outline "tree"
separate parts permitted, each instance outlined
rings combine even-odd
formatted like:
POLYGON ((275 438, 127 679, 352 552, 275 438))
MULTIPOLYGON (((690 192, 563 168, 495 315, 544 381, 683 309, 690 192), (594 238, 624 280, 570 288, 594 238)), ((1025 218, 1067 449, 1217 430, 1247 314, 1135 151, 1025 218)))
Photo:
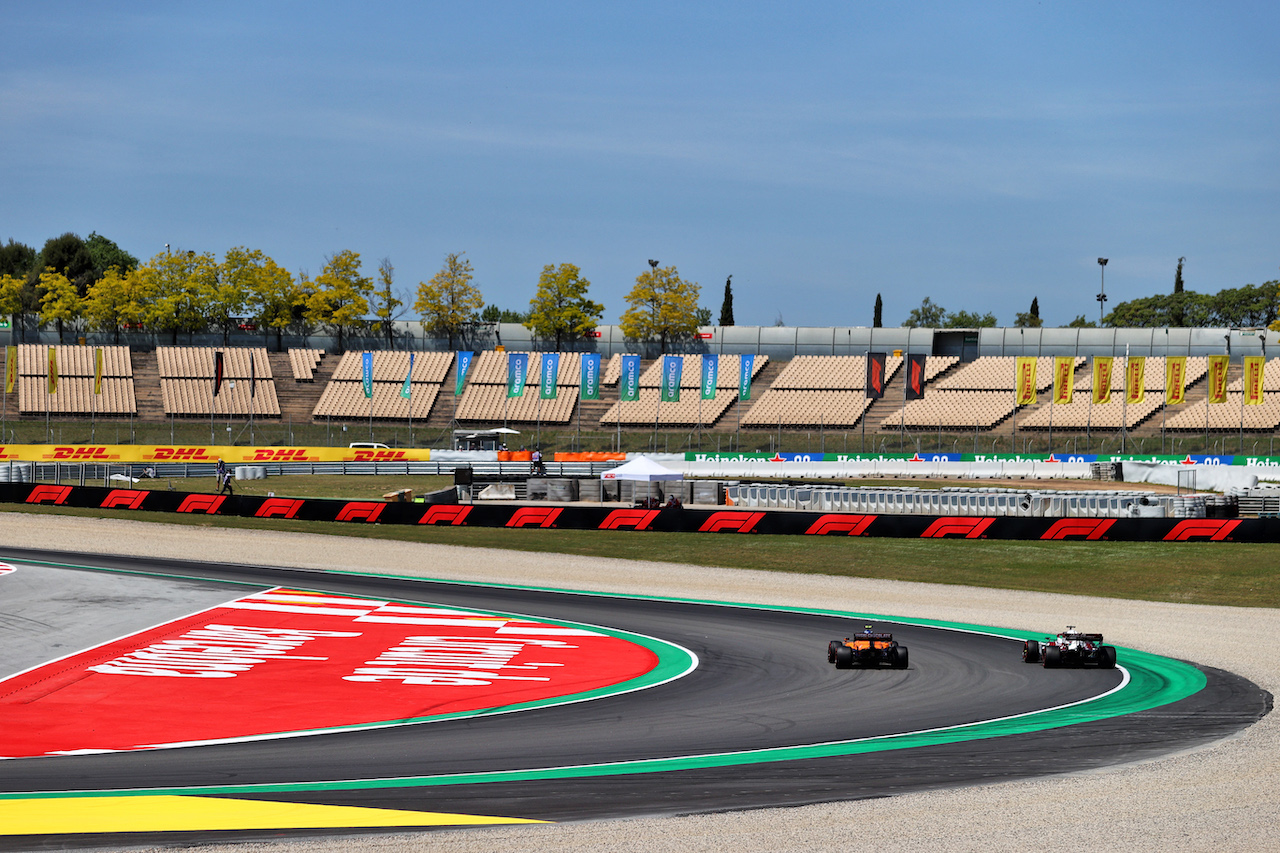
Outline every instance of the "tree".
POLYGON ((30 275, 34 268, 36 260, 36 252, 32 247, 17 242, 10 238, 7 244, 0 245, 0 276, 11 276, 24 278, 30 275))
POLYGON ((1043 323, 1039 315, 1038 297, 1034 297, 1028 312, 1018 312, 1015 316, 1015 327, 1022 328, 1037 328, 1042 327, 1043 323))
POLYGON ((1174 291, 1175 294, 1184 292, 1183 267, 1185 261, 1185 257, 1179 257, 1175 274, 1174 291))
POLYGON ((97 271, 91 254, 83 239, 71 232, 66 232, 58 237, 49 239, 42 249, 37 260, 33 275, 38 277, 50 268, 63 275, 75 285, 78 293, 82 296, 87 293, 88 285, 97 278, 97 271))
POLYGON ((16 292, 12 292, 15 285, 10 282, 5 287, 9 295, 4 298, 2 303, 5 307, 0 310, 0 314, 12 315, 19 334, 19 340, 25 340, 26 316, 33 311, 38 304, 35 283, 38 279, 35 275, 37 254, 33 247, 16 242, 11 237, 6 245, 0 246, 0 277, 10 277, 19 281, 16 292))
POLYGON ((297 306, 302 295, 291 274, 271 258, 257 250, 252 250, 251 254, 253 258, 252 275, 248 277, 246 309, 251 312, 251 319, 264 333, 264 345, 267 337, 273 330, 277 338, 276 350, 283 350, 282 336, 285 329, 296 321, 296 316, 303 310, 297 306))
POLYGON ((300 269, 296 281, 295 294, 291 309, 292 325, 303 338, 305 344, 309 336, 315 329, 315 323, 308 317, 309 305, 318 292, 318 288, 306 269, 300 269))
POLYGON ((883 301, 880 293, 877 293, 873 310, 873 328, 881 328, 883 325, 883 301))
POLYGON ((111 266, 103 276, 91 285, 83 307, 83 315, 90 330, 114 333, 114 343, 119 344, 120 332, 124 326, 143 323, 147 313, 147 297, 140 277, 136 271, 124 272, 117 266, 111 266))
POLYGON ((943 328, 988 328, 997 326, 997 320, 994 314, 990 312, 980 315, 976 313, 962 310, 947 315, 943 324, 943 328))
POLYGON ((95 279, 100 278, 111 268, 118 268, 123 272, 128 272, 136 269, 139 263, 137 258, 122 249, 113 241, 92 231, 85 241, 85 246, 93 262, 95 271, 95 279))
POLYGON ((712 326, 712 313, 710 308, 700 307, 696 311, 696 325, 700 327, 712 326))
POLYGON ((468 324, 475 322, 478 312, 485 305, 480 290, 471 283, 474 278, 474 272, 469 260, 464 257, 465 253, 451 253, 446 256, 444 267, 428 282, 420 282, 414 307, 421 317, 424 327, 430 331, 447 335, 450 350, 454 345, 455 337, 462 333, 468 324))
POLYGON ((529 320, 529 314, 507 309, 500 309, 496 304, 490 304, 483 309, 479 315, 482 322, 491 323, 514 323, 523 324, 529 320))
POLYGON ((1096 328, 1098 323, 1086 319, 1083 314, 1081 314, 1067 324, 1067 328, 1096 328))
POLYGON ((373 326, 376 332, 385 333, 388 349, 394 349, 394 321, 403 313, 396 310, 404 304, 393 295, 394 268, 391 263, 389 257, 384 257, 378 264, 379 287, 375 295, 375 307, 374 314, 378 319, 373 326))
POLYGON ((626 297, 629 308, 622 314, 620 324, 625 337, 635 340, 659 339, 659 352, 666 352, 667 343, 671 340, 694 335, 699 327, 698 303, 700 285, 681 279, 675 266, 661 267, 655 266, 637 277, 635 285, 626 297))
POLYGON ((902 325, 906 327, 939 328, 943 326, 946 310, 942 306, 935 303, 929 297, 925 297, 921 304, 918 308, 912 309, 907 319, 902 325))
POLYGON ((579 338, 596 327, 604 311, 604 306, 586 298, 591 283, 581 276, 579 268, 571 263, 562 263, 557 267, 550 264, 544 266, 534 298, 530 300, 530 311, 524 325, 537 336, 545 339, 554 337, 556 351, 560 350, 565 337, 579 338))
POLYGON ((26 277, 3 273, 0 277, 0 316, 16 315, 20 319, 24 305, 24 294, 27 284, 26 277))
POLYGON ((260 250, 249 250, 243 247, 234 247, 226 252, 222 264, 212 263, 213 259, 209 256, 210 269, 200 269, 197 275, 200 297, 211 325, 217 326, 222 331, 224 347, 228 345, 231 331, 237 324, 244 313, 263 256, 260 250))
POLYGON ((80 316, 82 302, 75 284, 63 274, 49 267, 40 275, 41 305, 40 319, 41 323, 55 322, 57 326, 59 344, 63 341, 64 325, 75 322, 80 316))
POLYGON ((308 299, 306 315, 309 320, 327 327, 337 335, 337 350, 345 353, 345 335, 348 330, 363 323, 370 309, 368 299, 374 289, 372 279, 360 274, 361 268, 360 254, 349 250, 343 250, 327 259, 324 268, 314 281, 315 289, 308 299))
POLYGON ((722 305, 720 312, 719 325, 723 327, 735 325, 733 305, 733 296, 731 286, 732 275, 730 274, 726 280, 722 305))
POLYGON ((145 322, 154 329, 171 333, 171 343, 176 346, 179 332, 193 334, 204 329, 207 324, 206 314, 201 302, 201 293, 209 288, 207 278, 216 274, 217 263, 209 252, 198 256, 194 250, 159 253, 135 271, 146 298, 147 308, 145 322))

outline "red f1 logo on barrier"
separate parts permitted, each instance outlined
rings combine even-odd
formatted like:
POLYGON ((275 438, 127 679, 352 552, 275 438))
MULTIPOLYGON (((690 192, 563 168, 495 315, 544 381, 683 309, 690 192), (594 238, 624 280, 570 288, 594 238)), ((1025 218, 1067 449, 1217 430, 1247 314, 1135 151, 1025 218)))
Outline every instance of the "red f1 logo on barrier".
POLYGON ((631 510, 620 509, 611 511, 597 529, 606 530, 615 530, 629 527, 634 530, 647 530, 652 522, 659 514, 660 510, 631 510))
POLYGON ((34 487, 24 502, 36 504, 48 502, 55 504, 63 504, 72 492, 72 486, 55 486, 45 485, 34 487))
POLYGON ((375 502, 347 502, 337 515, 336 521, 361 521, 369 523, 375 523, 386 504, 375 502))
POLYGON ((1204 537, 1212 541, 1223 541, 1228 539, 1231 532, 1240 524, 1240 520, 1230 520, 1226 521, 1203 519, 1189 519, 1178 523, 1164 538, 1164 541, 1185 541, 1197 537, 1204 537))
POLYGON ((1056 521, 1040 538, 1044 540, 1060 540, 1074 536, 1080 536, 1087 540, 1098 540, 1104 538, 1104 535, 1117 519, 1101 519, 1067 518, 1056 521))
POLYGON ((546 528, 552 527, 563 510, 563 508, 531 507, 517 509, 505 526, 511 528, 516 528, 530 526, 535 526, 546 528))
POLYGON ((944 538, 948 536, 953 536, 971 539, 981 538, 987 529, 993 522, 995 518, 942 517, 935 520, 925 532, 921 534, 921 538, 944 538))
POLYGON ((127 490, 117 489, 111 491, 101 503, 99 508, 118 508, 139 509, 148 493, 144 490, 127 490))
POLYGON ((196 513, 217 514, 222 504, 226 500, 226 496, 216 495, 193 494, 185 498, 177 510, 178 513, 196 513))
POLYGON ((277 498, 268 498, 259 508, 255 514, 255 517, 265 518, 278 517, 290 519, 294 518, 303 505, 304 501, 299 499, 297 500, 277 498))
POLYGON ((820 535, 843 534, 851 536, 862 536, 869 526, 877 517, 873 515, 845 514, 826 514, 819 517, 806 531, 806 535, 820 535))
POLYGON ((762 512, 718 511, 710 516, 699 529, 699 532, 726 532, 753 533, 756 525, 766 514, 762 512))
POLYGON ((471 506, 443 505, 434 505, 429 507, 425 513, 418 522, 418 524, 438 525, 442 524, 463 525, 472 508, 471 506))

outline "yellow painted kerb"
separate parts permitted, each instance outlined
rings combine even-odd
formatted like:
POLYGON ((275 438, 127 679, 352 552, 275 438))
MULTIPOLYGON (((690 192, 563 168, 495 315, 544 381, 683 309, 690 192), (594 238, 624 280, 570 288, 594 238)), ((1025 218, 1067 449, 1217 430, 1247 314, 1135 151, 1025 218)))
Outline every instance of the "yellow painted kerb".
POLYGON ((541 823, 527 819, 342 806, 184 796, 159 795, 155 796, 0 799, 0 835, 28 835, 220 830, 464 826, 541 823))

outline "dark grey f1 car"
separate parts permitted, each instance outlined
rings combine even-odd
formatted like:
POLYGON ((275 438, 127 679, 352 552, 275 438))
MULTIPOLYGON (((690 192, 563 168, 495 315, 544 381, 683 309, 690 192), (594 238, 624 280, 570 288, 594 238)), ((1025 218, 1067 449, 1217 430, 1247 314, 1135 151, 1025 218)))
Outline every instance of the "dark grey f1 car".
POLYGON ((1069 626, 1055 637, 1046 637, 1044 641, 1028 640, 1024 642, 1023 661, 1027 663, 1041 663, 1046 668, 1092 665, 1108 669, 1115 668, 1118 654, 1113 646, 1103 645, 1103 635, 1099 633, 1087 633, 1077 632, 1074 626, 1069 626))

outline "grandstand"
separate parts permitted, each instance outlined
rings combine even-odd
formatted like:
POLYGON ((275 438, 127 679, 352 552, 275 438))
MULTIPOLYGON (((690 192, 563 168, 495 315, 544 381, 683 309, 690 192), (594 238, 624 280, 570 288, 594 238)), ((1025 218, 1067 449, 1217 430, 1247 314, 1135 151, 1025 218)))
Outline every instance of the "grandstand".
POLYGON ((251 411, 255 417, 279 418, 280 412, 269 356, 265 347, 157 347, 156 353, 164 412, 169 417, 208 417, 213 415, 248 417, 251 411), (223 352, 223 383, 214 396, 216 360, 217 352, 223 352))
POLYGON ((317 349, 292 348, 287 351, 294 382, 314 382, 314 376, 324 355, 324 351, 317 349))
MULTIPOLYGON (((1100 429, 1134 429, 1165 407, 1165 358, 1149 357, 1145 359, 1143 382, 1144 400, 1134 403, 1125 403, 1123 396, 1128 364, 1124 357, 1114 359, 1110 385, 1111 399, 1105 404, 1092 404, 1092 370, 1090 365, 1078 366, 1072 402, 1064 404, 1043 404, 1021 421, 1019 426, 1031 430, 1054 428, 1071 430, 1100 429)), ((1207 371, 1207 360, 1201 356, 1187 359, 1186 387, 1203 379, 1207 371)), ((1168 408, 1167 417, 1185 410, 1193 404, 1185 402, 1168 408)))
MULTIPOLYGON (((865 394, 867 359, 865 355, 848 356, 799 356, 787 364, 741 420, 744 427, 820 427, 827 428, 850 427, 857 425, 874 401, 865 394)), ((903 362, 900 356, 889 356, 886 360, 884 381, 887 385, 894 380, 903 362)), ((947 367, 955 361, 954 357, 937 361, 947 361, 947 367)), ((926 359, 926 372, 934 366, 926 359)))
POLYGON ((94 394, 95 372, 95 350, 94 346, 25 344, 18 346, 17 372, 18 410, 23 414, 95 415, 122 416, 135 414, 137 410, 134 388, 134 378, 129 348, 125 346, 104 346, 101 394, 94 394), (56 393, 48 394, 49 350, 53 349, 59 378, 56 393))
POLYGON ((477 354, 469 370, 462 397, 457 402, 457 421, 488 424, 498 422, 568 424, 573 414, 577 401, 580 378, 581 361, 579 353, 560 353, 556 382, 556 397, 543 399, 540 394, 539 383, 542 353, 522 353, 528 357, 526 383, 520 397, 507 397, 507 381, 510 352, 485 351, 477 354))
POLYGON ((363 382, 363 352, 345 352, 313 411, 313 418, 396 420, 425 420, 430 416, 454 357, 453 352, 415 352, 410 380, 410 398, 401 395, 410 366, 410 354, 405 351, 378 351, 372 353, 372 397, 365 397, 363 382))
MULTIPOLYGON (((636 401, 616 402, 608 408, 600 418, 600 426, 606 428, 628 425, 655 424, 668 427, 710 427, 720 420, 737 399, 742 365, 738 355, 721 355, 717 361, 716 391, 713 399, 703 400, 701 396, 702 357, 698 355, 684 355, 680 375, 681 400, 661 402, 661 391, 663 358, 655 359, 641 373, 638 383, 638 397, 636 401)), ((607 364, 603 373, 605 384, 616 385, 620 382, 621 356, 615 356, 607 364)), ((766 355, 753 360, 752 377, 759 376, 769 363, 766 355)))
MULTIPOLYGON (((888 430, 904 427, 915 428, 965 430, 991 430, 1014 413, 1016 401, 1016 357, 988 356, 963 365, 929 385, 923 399, 907 402, 901 411, 881 420, 881 428, 888 430)), ((1053 357, 1037 358, 1036 384, 1038 392, 1051 388, 1053 380, 1053 357)), ((1077 372, 1086 359, 1077 356, 1075 363, 1077 372)))

